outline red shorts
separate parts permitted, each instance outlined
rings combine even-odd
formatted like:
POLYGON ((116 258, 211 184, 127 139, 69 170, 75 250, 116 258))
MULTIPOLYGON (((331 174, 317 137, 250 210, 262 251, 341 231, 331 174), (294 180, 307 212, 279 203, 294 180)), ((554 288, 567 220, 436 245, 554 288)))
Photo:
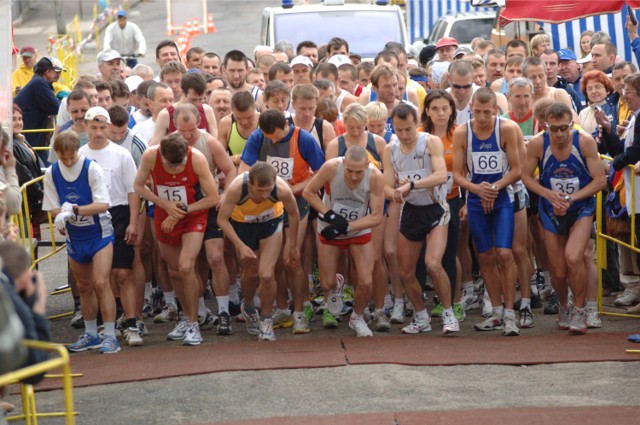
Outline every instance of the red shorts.
POLYGON ((347 248, 351 245, 363 245, 368 243, 372 240, 372 236, 371 232, 358 236, 350 238, 338 239, 328 240, 320 234, 318 234, 321 243, 325 245, 336 246, 336 247, 347 248))
POLYGON ((162 217, 158 217, 158 208, 156 208, 156 219, 154 220, 157 239, 160 242, 169 245, 180 245, 182 242, 181 236, 186 233, 205 233, 207 222, 207 211, 204 211, 189 215, 177 223, 172 231, 169 233, 162 231, 161 226, 167 214, 162 214, 162 217))

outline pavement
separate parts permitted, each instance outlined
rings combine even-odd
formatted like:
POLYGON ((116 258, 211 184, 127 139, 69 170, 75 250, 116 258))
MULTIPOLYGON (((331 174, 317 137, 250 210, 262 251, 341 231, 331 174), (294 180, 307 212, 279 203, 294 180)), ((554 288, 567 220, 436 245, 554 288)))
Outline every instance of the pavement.
MULTIPOLYGON (((74 394, 78 424, 207 424, 211 423, 248 424, 433 424, 456 423, 493 424, 528 422, 539 424, 603 424, 637 424, 640 413, 640 376, 637 369, 640 355, 624 351, 640 347, 626 342, 626 335, 638 331, 638 320, 607 316, 602 329, 590 331, 586 337, 570 337, 555 329, 555 318, 534 310, 537 327, 523 331, 521 337, 509 338, 473 331, 471 325, 480 319, 478 311, 471 312, 459 335, 450 339, 439 335, 437 318, 431 335, 400 336, 398 324, 389 332, 364 341, 356 339, 343 321, 337 331, 326 331, 317 322, 310 335, 294 336, 286 330, 276 330, 277 342, 259 343, 245 332, 241 323, 235 323, 235 334, 222 338, 207 330, 202 347, 184 347, 164 339, 172 324, 148 324, 150 331, 143 348, 123 348, 123 352, 104 358, 94 352, 71 356, 72 370, 82 371, 86 376, 78 379, 74 394), (111 379, 95 379, 97 370, 108 370, 111 379)), ((217 32, 203 37, 200 41, 225 53, 227 38, 248 54, 257 41, 244 33, 232 19, 243 2, 209 2, 210 9, 217 4, 216 16, 217 32)), ((33 10, 14 31, 17 46, 31 45, 46 52, 48 34, 55 33, 49 1, 33 0, 33 10)), ((40 264, 50 290, 67 282, 64 252, 40 264)), ((164 2, 144 2, 131 9, 131 20, 143 20, 160 28, 163 24, 158 6, 164 2)), ((43 387, 36 396, 39 412, 62 410, 62 391, 43 387)), ((79 335, 64 318, 52 321, 52 338, 54 342, 69 343, 79 335)), ((50 315, 72 310, 70 295, 50 296, 47 305, 50 315)), ((63 1, 69 21, 81 4, 84 16, 89 18, 94 1, 63 1)), ((149 30, 149 46, 165 37, 162 30, 149 30)), ((96 72, 90 52, 80 72, 96 72)), ((625 313, 613 305, 613 296, 604 299, 605 311, 625 313)), ((256 17, 265 2, 253 2, 246 13, 256 17)), ((63 424, 62 418, 45 418, 40 423, 63 424)), ((13 393, 7 400, 19 406, 19 398, 13 393)), ((142 63, 154 63, 148 54, 142 63)), ((42 247, 39 255, 47 254, 48 248, 42 247)), ((212 299, 206 305, 215 310, 212 299)))

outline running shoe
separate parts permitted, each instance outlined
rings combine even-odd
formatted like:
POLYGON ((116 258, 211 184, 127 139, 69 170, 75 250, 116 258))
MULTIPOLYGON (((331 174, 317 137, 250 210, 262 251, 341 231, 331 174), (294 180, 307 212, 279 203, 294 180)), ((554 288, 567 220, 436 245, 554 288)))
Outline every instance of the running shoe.
POLYGON ((168 323, 174 321, 178 319, 178 312, 176 304, 165 304, 160 313, 154 317, 154 323, 168 323))
POLYGON ((640 343, 640 333, 635 333, 637 334, 632 334, 628 336, 627 340, 631 342, 638 343, 640 343))
POLYGON ((260 335, 260 319, 257 311, 252 314, 247 313, 245 309, 244 302, 241 305, 241 312, 246 324, 246 328, 248 333, 252 335, 260 335))
POLYGON ((501 319, 496 317, 492 314, 490 317, 483 321, 474 325, 474 329, 480 331, 487 331, 498 330, 503 329, 503 324, 501 319))
POLYGON ((405 310, 404 303, 400 302, 401 303, 395 303, 392 312, 390 319, 390 322, 396 324, 401 324, 405 322, 405 310))
POLYGON ((285 328, 289 328, 293 326, 293 318, 289 310, 285 309, 276 310, 272 320, 273 320, 273 329, 285 328))
POLYGON ((558 309, 559 319, 557 323, 557 328, 563 330, 567 330, 569 329, 572 316, 572 308, 569 306, 566 307, 558 305, 558 309))
POLYGON ((112 354, 116 353, 120 351, 120 347, 118 342, 115 336, 105 335, 102 343, 102 347, 100 349, 100 353, 105 354, 112 354))
POLYGON ((431 317, 441 317, 443 313, 444 309, 444 308, 441 302, 437 302, 437 303, 430 313, 431 317))
POLYGON ((349 327, 356 332, 357 337, 369 337, 373 336, 372 332, 369 328, 362 316, 356 318, 356 316, 352 315, 349 321, 349 327))
POLYGON ((217 328, 217 335, 231 335, 233 332, 231 324, 231 318, 229 312, 224 311, 219 314, 219 322, 217 328))
POLYGON ((147 300, 146 297, 144 300, 142 312, 143 313, 143 317, 148 318, 146 317, 151 317, 153 314, 153 308, 151 303, 148 298, 147 300))
POLYGON ((308 323, 303 313, 297 313, 299 314, 294 313, 293 318, 294 323, 292 333, 295 334, 302 334, 310 332, 310 328, 308 323))
POLYGON ((587 328, 586 313, 584 308, 573 308, 572 315, 569 327, 569 333, 572 335, 583 335, 587 333, 587 328))
POLYGON ((174 328, 167 336, 167 340, 177 341, 184 339, 189 326, 186 320, 182 320, 177 322, 174 328))
POLYGON ((230 316, 234 317, 235 316, 239 316, 241 313, 240 308, 240 304, 238 303, 229 302, 229 312, 230 316))
POLYGON ((337 329, 338 327, 338 323, 336 319, 328 310, 329 309, 324 309, 322 315, 322 319, 323 325, 325 329, 337 329))
POLYGON ((459 323, 454 314, 443 310, 442 320, 443 324, 443 334, 449 334, 459 332, 460 328, 459 323))
POLYGON ((336 284, 334 288, 329 291, 329 295, 326 301, 326 305, 329 311, 333 315, 340 315, 343 308, 344 302, 344 296, 343 292, 344 288, 344 277, 340 274, 336 274, 336 284))
POLYGON ((503 334, 505 336, 519 336, 520 332, 519 328, 517 327, 515 317, 513 317, 505 316, 503 322, 503 329, 504 327, 503 334))
POLYGON ((143 340, 139 330, 137 327, 130 327, 125 329, 123 333, 123 337, 129 347, 142 346, 143 344, 143 340))
POLYGON ((631 306, 637 304, 640 300, 640 296, 636 293, 632 291, 625 290, 622 294, 618 295, 614 301, 615 306, 631 306))
POLYGON ((554 290, 549 297, 548 302, 543 311, 544 315, 552 315, 559 314, 559 303, 557 295, 554 290))
POLYGON ((374 327, 377 332, 386 332, 390 330, 390 322, 388 317, 384 313, 384 311, 381 311, 377 313, 374 312, 373 317, 373 323, 374 327))
POLYGON ((305 304, 303 307, 303 314, 308 324, 310 324, 315 320, 313 308, 311 304, 305 304))
POLYGON ((530 305, 532 309, 540 308, 543 306, 542 303, 541 299, 539 295, 532 295, 531 298, 530 305))
POLYGON ((480 308, 480 304, 478 300, 478 296, 472 291, 463 291, 460 302, 464 308, 465 311, 478 309, 480 308))
MULTIPOLYGON (((343 294, 343 302, 347 304, 352 307, 353 306, 354 296, 354 290, 353 286, 348 285, 344 285, 343 294)), ((338 274, 337 276, 343 276, 339 274, 338 274)))
POLYGON ((218 316, 212 314, 210 310, 208 308, 205 317, 199 315, 198 318, 198 322, 200 329, 205 330, 213 329, 213 326, 219 323, 219 319, 218 316))
POLYGON ((74 309, 74 313, 70 323, 73 328, 79 329, 83 329, 85 325, 84 323, 83 316, 79 305, 78 307, 74 309))
POLYGON ((154 287, 151 292, 151 297, 152 315, 161 313, 163 309, 166 304, 164 298, 163 292, 157 287, 154 287))
POLYGON ((149 333, 148 329, 144 321, 143 321, 139 319, 136 322, 136 327, 137 327, 140 334, 140 335, 145 336, 149 334, 149 333))
POLYGON ((585 310, 587 318, 586 317, 587 328, 601 328, 602 326, 602 321, 599 315, 598 311, 596 307, 586 307, 585 310))
POLYGON ((260 326, 260 330, 258 336, 258 341, 275 341, 275 334, 273 328, 273 320, 269 318, 270 319, 265 319, 261 321, 260 326))
POLYGON ((383 309, 385 313, 385 314, 390 315, 393 310, 394 304, 394 299, 390 292, 387 292, 385 296, 384 301, 383 309))
POLYGON ((522 328, 531 328, 535 326, 534 320, 533 319, 533 315, 530 307, 526 307, 524 308, 519 310, 519 327, 522 328))
POLYGON ((98 349, 102 347, 103 341, 98 334, 94 336, 85 333, 80 336, 76 342, 72 344, 67 346, 67 349, 72 352, 81 352, 92 349, 98 349))
POLYGON ((402 333, 407 334, 414 334, 431 332, 432 328, 429 320, 419 320, 415 317, 410 324, 402 328, 402 333))
POLYGON ((465 320, 466 316, 465 310, 462 304, 461 303, 457 303, 453 305, 454 316, 458 322, 462 322, 465 320))
POLYGON ((551 286, 547 285, 546 286, 543 282, 543 286, 539 286, 538 293, 542 301, 548 301, 554 292, 551 286))
POLYGON ((188 326, 182 342, 183 345, 193 346, 200 345, 203 341, 198 324, 190 324, 188 326))

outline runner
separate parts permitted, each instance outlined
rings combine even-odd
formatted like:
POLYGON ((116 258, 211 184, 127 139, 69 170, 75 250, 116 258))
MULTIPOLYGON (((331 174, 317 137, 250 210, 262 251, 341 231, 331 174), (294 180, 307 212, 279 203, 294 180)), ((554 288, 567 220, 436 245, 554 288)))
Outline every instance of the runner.
POLYGON ((355 292, 354 307, 348 326, 355 331, 358 337, 373 336, 363 317, 364 312, 371 297, 373 280, 373 262, 369 261, 374 256, 371 234, 371 229, 381 222, 383 211, 383 194, 384 182, 381 173, 369 163, 367 151, 358 145, 347 149, 345 156, 328 160, 311 180, 303 192, 304 197, 319 214, 318 230, 320 241, 318 256, 321 284, 327 300, 327 307, 330 311, 337 310, 331 303, 330 291, 336 286, 336 274, 338 261, 344 249, 348 250, 354 265, 357 277, 355 292), (316 195, 324 186, 326 191, 322 200, 316 195))
POLYGON ((183 137, 178 134, 172 134, 162 139, 159 146, 151 146, 143 155, 134 185, 136 192, 145 199, 155 204, 155 228, 160 254, 167 264, 171 280, 187 320, 178 321, 174 329, 166 337, 170 340, 182 340, 184 345, 199 345, 202 341, 198 324, 198 307, 199 287, 195 271, 195 262, 202 245, 207 219, 207 210, 215 206, 218 201, 217 188, 206 159, 201 153, 191 148, 183 137), (145 185, 150 176, 155 184, 154 192, 145 185))
MULTIPOLYGON (((243 268, 242 283, 244 298, 241 310, 246 322, 248 334, 257 335, 260 341, 275 341, 275 334, 273 328, 272 310, 276 292, 275 267, 282 248, 283 211, 287 212, 290 225, 290 239, 296 240, 300 221, 296 200, 288 183, 277 175, 276 169, 268 163, 258 161, 249 170, 236 177, 227 190, 218 214, 218 225, 226 236, 235 246, 243 268), (261 315, 254 304, 254 297, 259 287, 261 315)), ((299 262, 299 251, 296 243, 290 243, 285 255, 285 260, 291 268, 299 262)))

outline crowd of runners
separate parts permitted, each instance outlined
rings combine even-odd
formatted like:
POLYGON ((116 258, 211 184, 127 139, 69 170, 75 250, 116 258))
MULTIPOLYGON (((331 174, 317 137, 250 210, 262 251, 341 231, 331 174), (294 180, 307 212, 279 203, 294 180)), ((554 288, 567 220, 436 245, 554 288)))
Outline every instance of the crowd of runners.
MULTIPOLYGON (((458 333, 468 310, 481 309, 483 319, 472 328, 515 336, 535 325, 534 310, 557 315, 557 327, 579 336, 602 325, 596 304, 598 285, 594 256, 595 193, 609 189, 606 176, 640 160, 635 118, 640 106, 640 75, 632 63, 621 61, 606 34, 586 32, 579 52, 551 49, 547 35, 536 36, 529 44, 515 39, 502 46, 477 38, 467 48, 448 36, 413 57, 399 43, 387 43, 372 61, 364 61, 338 36, 322 46, 310 41, 256 47, 250 56, 236 49, 220 55, 194 46, 181 59, 177 44, 167 39, 154 46, 157 68, 125 62, 130 58, 111 48, 97 54, 97 74, 82 75, 70 92, 56 95, 53 86, 64 69, 57 61, 42 57, 35 65, 35 77, 17 92, 13 115, 13 138, 28 148, 50 144, 51 152, 29 155, 25 160, 46 164, 40 211, 51 211, 57 231, 66 236, 69 272, 76 310, 71 325, 85 330, 69 351, 119 352, 121 344, 140 346, 154 323, 176 322, 167 339, 187 345, 200 345, 205 329, 223 336, 245 330, 259 340, 275 340, 277 328, 306 335, 315 325, 334 330, 343 316, 359 338, 390 330, 397 323, 404 334, 431 332, 435 316, 444 335, 458 333), (57 115, 57 129, 50 141, 21 136, 24 121, 32 122, 35 114, 57 115), (435 289, 435 308, 427 310, 426 288, 435 289), (215 296, 216 312, 208 310, 204 297, 215 296), (44 97, 56 113, 43 111, 44 97), (603 165, 600 153, 616 158, 603 165)), ((640 312, 640 273, 636 255, 622 247, 613 250, 621 265, 615 282, 626 286, 615 302, 640 312)), ((635 53, 640 53, 637 23, 626 24, 635 53)), ((37 210, 30 212, 35 223, 42 219, 37 210)), ((22 49, 30 61, 33 49, 22 49)))

